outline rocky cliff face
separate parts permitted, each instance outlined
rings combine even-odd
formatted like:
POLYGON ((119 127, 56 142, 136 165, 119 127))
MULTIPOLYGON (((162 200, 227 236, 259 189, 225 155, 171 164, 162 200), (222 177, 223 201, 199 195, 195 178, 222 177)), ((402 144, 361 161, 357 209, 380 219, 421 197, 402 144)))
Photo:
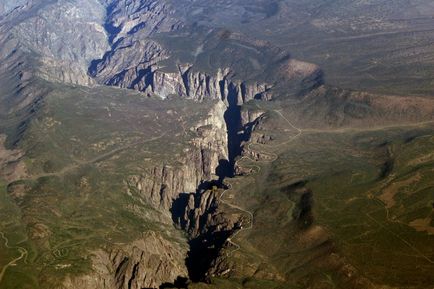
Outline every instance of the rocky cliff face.
POLYGON ((182 21, 176 17, 176 11, 166 1, 150 0, 128 0, 124 1, 110 0, 103 0, 102 2, 107 8, 107 13, 106 24, 108 29, 112 35, 111 42, 114 43, 127 37, 130 35, 133 39, 145 38, 157 32, 169 32, 177 29, 182 26, 182 21))
POLYGON ((152 38, 156 34, 176 31, 183 27, 183 21, 177 17, 174 8, 162 1, 149 0, 121 2, 117 1, 106 1, 107 9, 107 14, 105 27, 109 36, 111 47, 100 60, 93 61, 89 68, 89 73, 99 83, 121 87, 134 89, 145 92, 150 95, 155 94, 163 98, 174 95, 201 101, 206 98, 226 100, 229 93, 235 93, 240 104, 253 98, 271 99, 271 85, 265 83, 253 82, 235 81, 233 77, 234 72, 227 68, 219 68, 215 75, 195 70, 191 64, 181 62, 176 65, 177 69, 171 72, 165 71, 162 61, 171 58, 171 53, 159 43, 152 38))
POLYGON ((183 192, 195 192, 202 182, 218 178, 216 174, 216 170, 222 160, 227 160, 228 156, 227 147, 227 141, 226 124, 223 117, 226 107, 223 102, 218 101, 210 111, 208 117, 189 130, 198 136, 191 140, 191 147, 185 150, 182 159, 178 160, 179 166, 171 166, 163 164, 143 173, 142 175, 133 177, 129 180, 129 184, 137 189, 146 201, 156 208, 161 209, 168 214, 174 200, 183 192))
MULTIPOLYGON (((206 235, 211 235, 223 232, 230 233, 235 227, 238 220, 236 219, 231 219, 226 216, 219 210, 221 190, 218 190, 215 185, 213 189, 212 187, 197 194, 192 193, 182 195, 178 198, 176 206, 173 211, 175 222, 179 227, 188 232, 191 239, 195 239, 200 238, 206 235)), ((210 240, 210 242, 217 241, 215 240, 210 240)))
MULTIPOLYGON (((190 278, 194 280, 203 280, 207 275, 208 271, 218 275, 220 269, 210 269, 214 261, 219 255, 222 248, 226 246, 227 239, 239 228, 240 216, 236 215, 231 216, 224 213, 220 208, 220 196, 223 191, 219 187, 222 176, 217 175, 218 168, 229 161, 228 142, 228 130, 224 115, 228 108, 220 99, 210 111, 207 117, 189 130, 198 136, 191 141, 191 148, 184 152, 184 158, 178 161, 184 165, 174 166, 164 165, 152 168, 141 175, 131 177, 128 183, 130 188, 136 189, 145 201, 171 218, 178 227, 188 233, 190 246, 190 251, 187 258, 187 266, 190 278)), ((244 110, 240 119, 241 123, 239 128, 244 131, 243 135, 248 138, 259 118, 263 115, 262 111, 249 112, 244 110)))
POLYGON ((249 100, 256 99, 270 100, 273 95, 269 92, 272 86, 264 83, 250 83, 232 80, 231 77, 232 72, 228 69, 218 69, 216 76, 195 71, 192 67, 186 66, 179 66, 179 71, 172 73, 168 73, 157 70, 152 73, 152 82, 147 86, 144 82, 145 91, 154 93, 164 98, 171 95, 175 95, 201 101, 208 98, 213 99, 220 99, 228 102, 228 98, 230 94, 235 96, 239 105, 244 103, 249 100))
MULTIPOLYGON (((104 75, 106 67, 100 69, 102 74, 96 77, 105 84, 134 89, 145 92, 149 95, 155 94, 163 98, 171 96, 176 96, 202 101, 205 99, 220 99, 226 101, 230 93, 235 94, 240 104, 253 99, 262 99, 269 100, 272 96, 270 90, 273 86, 263 83, 250 83, 231 80, 231 73, 229 69, 219 69, 216 75, 209 75, 205 73, 195 71, 190 65, 179 65, 177 72, 166 72, 160 69, 157 63, 165 58, 168 55, 156 42, 150 41, 140 48, 145 49, 142 58, 145 59, 132 69, 122 70, 123 64, 117 71, 121 71, 113 76, 112 74, 104 75)), ((106 61, 117 63, 122 63, 121 61, 117 61, 112 58, 106 61)), ((135 43, 133 50, 137 48, 135 43)), ((114 55, 120 57, 119 53, 114 55)), ((135 62, 130 60, 126 62, 135 62)))
POLYGON ((220 209, 220 196, 222 191, 217 189, 217 186, 196 194, 189 194, 181 195, 175 202, 173 212, 175 223, 189 234, 190 242, 190 249, 186 263, 189 270, 189 275, 192 280, 197 281, 202 281, 206 279, 214 261, 219 255, 227 243, 228 238, 239 228, 239 216, 230 216, 220 209))
POLYGON ((170 32, 175 30, 182 26, 182 22, 174 16, 175 11, 168 5, 162 1, 151 0, 131 1, 115 1, 105 0, 106 11, 105 26, 111 46, 101 59, 96 58, 91 64, 89 68, 89 73, 93 77, 100 83, 126 88, 131 88, 144 91, 150 84, 150 78, 149 74, 152 66, 158 62, 167 58, 169 54, 158 43, 148 38, 153 34, 159 32, 170 32))
POLYGON ((40 79, 54 82, 90 85, 96 82, 86 73, 91 60, 102 56, 109 47, 105 30, 102 25, 105 14, 105 8, 97 1, 84 1, 80 0, 72 1, 53 1, 29 0, 19 2, 11 6, 9 1, 3 4, 10 11, 0 18, 0 67, 1 85, 4 89, 0 99, 8 99, 2 105, 1 109, 4 114, 20 111, 24 115, 28 115, 28 111, 36 111, 39 102, 49 89, 47 85, 41 85, 40 79))
POLYGON ((87 74, 87 67, 92 60, 101 57, 108 48, 108 43, 105 30, 102 25, 105 15, 105 9, 97 0, 87 1, 80 0, 70 1, 66 1, 61 0, 54 4, 47 9, 36 11, 36 14, 23 20, 20 24, 14 27, 14 32, 20 40, 22 46, 26 49, 35 52, 38 56, 40 64, 37 74, 46 80, 85 85, 89 85, 94 82, 87 74))
POLYGON ((109 85, 125 88, 129 88, 144 91, 152 83, 151 72, 151 67, 158 62, 168 58, 167 54, 157 42, 150 40, 127 40, 123 39, 112 45, 112 50, 106 53, 102 59, 94 61, 89 69, 90 75, 94 77, 97 82, 109 85))
POLYGON ((93 252, 92 265, 93 274, 79 277, 67 277, 61 288, 104 289, 128 289, 157 288, 164 283, 172 283, 180 277, 184 278, 188 277, 187 269, 184 263, 184 257, 186 254, 186 248, 179 245, 175 242, 168 241, 159 234, 154 232, 149 232, 144 234, 142 238, 126 246, 120 246, 107 250, 101 249, 93 252))

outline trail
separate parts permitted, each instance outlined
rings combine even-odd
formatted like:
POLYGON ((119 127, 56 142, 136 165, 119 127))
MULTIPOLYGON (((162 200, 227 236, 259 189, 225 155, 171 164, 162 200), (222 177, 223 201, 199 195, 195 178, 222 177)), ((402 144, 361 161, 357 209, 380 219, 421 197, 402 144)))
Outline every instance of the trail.
POLYGON ((377 224, 377 225, 391 234, 408 246, 411 249, 418 254, 418 256, 424 259, 429 262, 429 263, 434 264, 434 261, 427 256, 422 252, 411 244, 411 243, 404 239, 396 233, 385 226, 370 215, 370 213, 365 213, 365 215, 377 224))
POLYGON ((20 256, 14 259, 5 265, 0 272, 0 284, 8 268, 12 266, 15 266, 18 261, 24 258, 24 261, 26 264, 27 260, 28 252, 25 248, 16 246, 9 246, 9 241, 8 239, 3 232, 0 232, 0 235, 3 240, 4 240, 4 244, 7 249, 16 249, 20 252, 20 256))
POLYGON ((80 167, 86 165, 97 163, 103 160, 119 153, 134 146, 138 145, 143 144, 157 140, 163 137, 166 133, 165 133, 153 138, 142 141, 135 142, 118 148, 112 150, 108 152, 86 161, 76 161, 76 163, 69 165, 65 167, 59 171, 51 173, 40 174, 34 175, 26 180, 32 180, 34 181, 40 178, 45 177, 59 176, 63 175, 80 167))
MULTIPOLYGON (((232 184, 227 184, 227 189, 223 191, 220 197, 220 201, 224 204, 232 208, 240 211, 248 215, 250 220, 248 226, 243 228, 242 224, 240 228, 226 241, 235 247, 235 249, 227 253, 228 257, 237 251, 241 250, 241 246, 237 243, 232 240, 243 231, 252 230, 254 226, 254 215, 252 211, 247 210, 229 202, 224 200, 224 196, 228 191, 232 190, 232 184)), ((303 130, 299 128, 294 125, 282 114, 280 110, 272 110, 281 116, 288 124, 291 128, 295 129, 298 133, 294 136, 290 137, 287 141, 271 146, 273 147, 277 147, 293 142, 303 134, 303 130)), ((235 162, 235 166, 240 161, 244 160, 248 160, 256 163, 260 162, 267 163, 271 163, 277 160, 279 156, 272 152, 273 158, 270 160, 258 161, 250 158, 250 157, 245 155, 239 159, 235 162)), ((257 174, 261 171, 261 167, 257 165, 247 165, 251 167, 257 168, 257 171, 253 174, 257 174)), ((247 146, 248 150, 251 151, 250 147, 254 144, 250 142, 247 146)))
MULTIPOLYGON (((409 242, 396 233, 392 230, 383 225, 383 224, 373 217, 371 216, 371 212, 367 212, 369 213, 365 213, 367 217, 371 219, 373 221, 381 228, 385 230, 394 236, 405 244, 411 249, 418 254, 418 257, 420 257, 432 264, 434 264, 434 260, 429 257, 422 252, 409 242)), ((398 220, 395 220, 391 219, 390 215, 390 211, 384 203, 384 202, 379 199, 376 197, 373 199, 378 202, 381 206, 384 206, 384 209, 386 213, 386 221, 390 223, 395 223, 400 224, 405 226, 409 225, 405 223, 398 220)))

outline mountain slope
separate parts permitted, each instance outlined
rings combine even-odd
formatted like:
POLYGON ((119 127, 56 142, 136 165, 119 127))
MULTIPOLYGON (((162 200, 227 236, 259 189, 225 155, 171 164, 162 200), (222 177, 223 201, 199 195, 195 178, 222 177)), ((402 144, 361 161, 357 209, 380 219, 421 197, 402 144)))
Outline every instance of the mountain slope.
MULTIPOLYGON (((432 219, 431 144, 434 99, 426 95, 414 96, 391 89, 373 89, 376 93, 340 88, 327 84, 328 70, 294 58, 287 47, 293 47, 287 40, 309 38, 311 34, 295 37, 307 29, 302 18, 309 16, 310 29, 325 29, 318 19, 346 18, 355 6, 365 7, 357 13, 368 13, 378 8, 377 14, 390 18, 404 14, 403 8, 380 1, 373 6, 364 1, 332 1, 323 7, 318 1, 171 1, 141 0, 133 1, 30 0, 21 2, 4 2, 0 8, 0 141, 0 215, 0 288, 299 288, 429 288, 432 284, 432 219)), ((428 7, 423 0, 408 11, 410 25, 417 14, 414 7, 428 7)), ((336 28, 331 34, 351 39, 357 31, 343 32, 336 28)), ((396 28, 378 24, 378 34, 396 28)), ((335 75, 348 71, 346 66, 335 75)))

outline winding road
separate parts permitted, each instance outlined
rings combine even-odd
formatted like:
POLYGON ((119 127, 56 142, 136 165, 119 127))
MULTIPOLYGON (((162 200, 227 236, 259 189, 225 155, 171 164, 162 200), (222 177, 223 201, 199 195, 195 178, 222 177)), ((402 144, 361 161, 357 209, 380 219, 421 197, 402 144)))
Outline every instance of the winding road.
MULTIPOLYGON (((146 140, 139 141, 117 148, 86 161, 76 161, 75 163, 65 167, 59 171, 51 173, 40 174, 34 175, 29 178, 24 180, 36 180, 43 177, 58 176, 64 175, 69 172, 74 170, 82 166, 100 162, 107 158, 108 158, 134 146, 154 141, 164 137, 166 133, 160 135, 146 140)), ((17 246, 9 246, 9 240, 4 233, 0 231, 0 237, 4 240, 4 244, 7 249, 15 249, 20 252, 20 256, 12 260, 3 267, 0 272, 0 284, 8 268, 16 265, 16 263, 24 258, 24 263, 27 263, 28 252, 25 248, 17 246)))
POLYGON ((17 246, 9 246, 9 241, 8 239, 3 232, 0 232, 0 235, 3 240, 4 240, 4 244, 7 249, 16 249, 20 252, 20 256, 12 260, 4 266, 0 272, 0 283, 2 281, 7 269, 12 266, 15 266, 17 262, 24 258, 24 263, 28 263, 27 262, 28 251, 25 248, 17 246))
MULTIPOLYGON (((247 227, 240 226, 242 227, 234 233, 231 237, 227 239, 227 242, 234 246, 235 249, 227 253, 228 257, 237 251, 241 250, 241 246, 237 243, 233 241, 235 237, 241 233, 241 232, 253 229, 254 225, 254 214, 250 211, 224 200, 224 196, 228 191, 232 190, 232 184, 227 184, 227 189, 223 191, 220 197, 220 202, 232 208, 240 211, 248 215, 250 220, 247 227)), ((293 142, 303 134, 303 130, 299 128, 294 125, 284 116, 280 110, 272 110, 281 116, 288 124, 290 127, 298 132, 295 136, 290 137, 287 141, 272 146, 277 147, 293 142)), ((244 155, 243 157, 239 159, 235 162, 235 166, 240 161, 244 160, 248 160, 254 162, 258 162, 271 163, 277 160, 279 156, 273 152, 273 158, 270 160, 260 161, 252 159, 248 156, 244 155)), ((247 165, 251 167, 257 168, 256 174, 261 171, 261 167, 257 165, 247 165)), ((250 146, 254 144, 250 142, 247 146, 248 150, 251 151, 250 146)))

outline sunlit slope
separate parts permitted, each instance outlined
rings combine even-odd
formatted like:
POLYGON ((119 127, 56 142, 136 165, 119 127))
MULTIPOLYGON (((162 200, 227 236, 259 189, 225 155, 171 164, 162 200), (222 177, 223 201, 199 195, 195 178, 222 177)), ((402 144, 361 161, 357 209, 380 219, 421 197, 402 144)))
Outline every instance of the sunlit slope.
POLYGON ((431 273, 434 269, 433 232, 433 206, 434 202, 432 173, 434 145, 432 141, 433 127, 430 123, 393 127, 322 129, 298 128, 291 116, 281 109, 259 104, 260 108, 266 112, 266 116, 254 130, 252 145, 247 146, 245 154, 237 163, 244 175, 228 181, 232 187, 225 195, 225 202, 240 206, 243 210, 224 205, 230 214, 238 214, 242 220, 243 228, 231 241, 222 257, 228 257, 226 276, 230 281, 215 279, 209 288, 236 288, 241 285, 246 288, 430 288, 434 281, 431 273))

